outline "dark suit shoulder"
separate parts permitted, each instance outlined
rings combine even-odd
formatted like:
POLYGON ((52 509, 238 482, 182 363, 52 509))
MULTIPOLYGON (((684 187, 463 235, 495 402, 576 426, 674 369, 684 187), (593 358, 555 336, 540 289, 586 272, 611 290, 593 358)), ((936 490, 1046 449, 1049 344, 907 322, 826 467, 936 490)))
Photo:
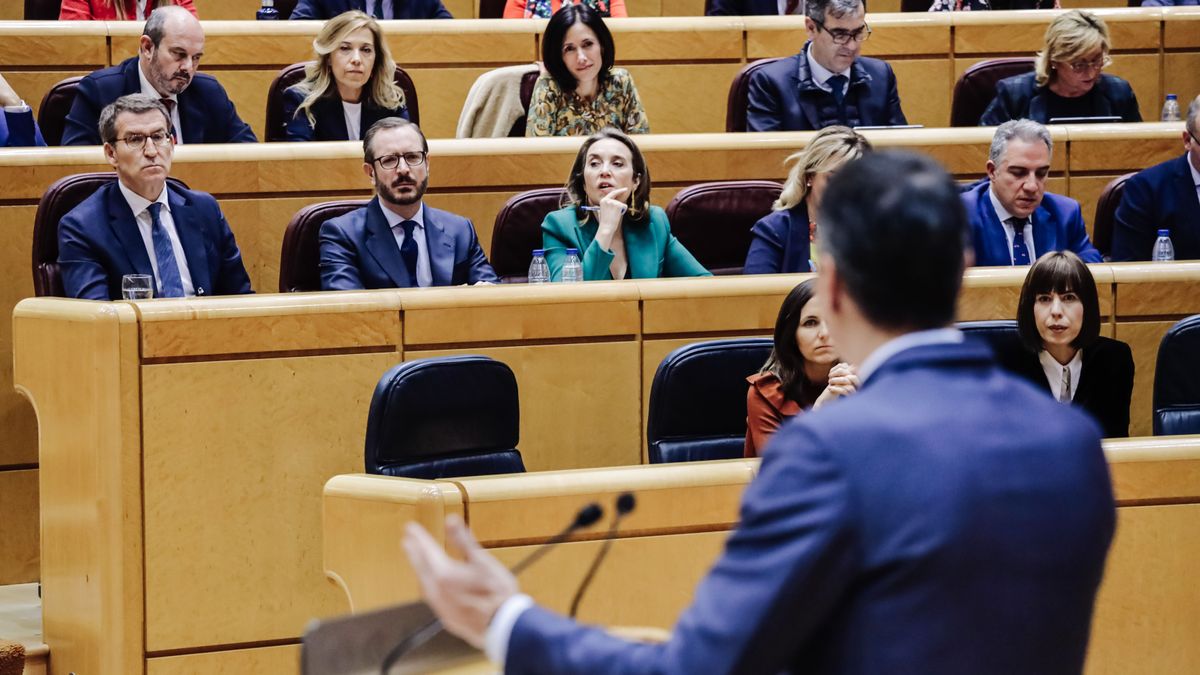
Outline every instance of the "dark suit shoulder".
POLYGON ((789 77, 793 77, 797 75, 800 61, 803 57, 803 53, 779 59, 760 68, 754 72, 751 78, 751 82, 760 82, 764 80, 769 80, 779 82, 786 82, 789 77))
POLYGON ((1176 176, 1182 175, 1186 176, 1190 173, 1187 166, 1188 156, 1185 154, 1149 167, 1137 173, 1129 179, 1128 184, 1144 184, 1150 189, 1158 189, 1167 185, 1176 176))
POLYGON ((882 78, 891 77, 892 68, 887 61, 880 59, 860 56, 854 62, 874 78, 882 78))
POLYGON ((425 218, 434 222, 444 227, 464 226, 469 227, 473 227, 471 221, 466 217, 447 211, 435 208, 425 204, 425 218))

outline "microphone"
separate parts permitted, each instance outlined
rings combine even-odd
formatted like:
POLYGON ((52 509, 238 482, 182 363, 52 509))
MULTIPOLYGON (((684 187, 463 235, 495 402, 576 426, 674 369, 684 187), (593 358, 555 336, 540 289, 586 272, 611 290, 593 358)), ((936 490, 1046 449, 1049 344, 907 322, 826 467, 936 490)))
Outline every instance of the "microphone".
MULTIPOLYGON (((510 572, 516 576, 542 557, 552 549, 566 540, 576 531, 590 526, 602 518, 604 509, 597 503, 591 502, 580 509, 570 524, 554 536, 545 542, 511 568, 510 572)), ((444 629, 440 620, 436 617, 405 637, 390 650, 383 660, 381 666, 381 673, 385 675, 404 655, 428 641, 444 629)), ((627 493, 621 497, 628 496, 632 501, 632 496, 627 493)), ((620 499, 617 506, 620 508, 620 499)))
POLYGON ((616 510, 606 538, 581 583, 573 598, 570 608, 569 617, 573 619, 576 617, 579 605, 584 594, 590 585, 600 565, 607 555, 617 532, 620 521, 636 508, 636 502, 634 494, 630 492, 625 492, 618 496, 615 504, 616 510))

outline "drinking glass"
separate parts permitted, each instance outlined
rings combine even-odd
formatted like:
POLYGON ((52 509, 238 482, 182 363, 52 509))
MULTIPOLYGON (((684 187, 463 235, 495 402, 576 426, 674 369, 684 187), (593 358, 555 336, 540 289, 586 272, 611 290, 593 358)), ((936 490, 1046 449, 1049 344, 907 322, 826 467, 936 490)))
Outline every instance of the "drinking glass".
POLYGON ((140 300, 153 298, 153 279, 151 275, 137 274, 128 274, 123 276, 122 281, 122 297, 126 300, 140 300))

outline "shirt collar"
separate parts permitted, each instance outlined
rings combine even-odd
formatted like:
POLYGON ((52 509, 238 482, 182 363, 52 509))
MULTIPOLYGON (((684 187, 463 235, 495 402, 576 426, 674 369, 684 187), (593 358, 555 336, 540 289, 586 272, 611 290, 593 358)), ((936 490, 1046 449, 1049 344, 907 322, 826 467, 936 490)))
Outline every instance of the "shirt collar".
POLYGON ((1063 367, 1069 367, 1074 374, 1081 367, 1082 349, 1077 349, 1071 360, 1066 364, 1060 364, 1047 350, 1043 349, 1039 351, 1039 359, 1044 368, 1048 370, 1052 369, 1061 372, 1063 367))
POLYGON ((1200 187, 1200 170, 1198 170, 1191 160, 1191 153, 1185 153, 1185 158, 1191 174, 1194 186, 1200 187))
POLYGON ((835 73, 827 69, 818 63, 811 55, 811 42, 805 49, 805 54, 812 79, 818 85, 825 86, 828 80, 836 74, 846 76, 848 85, 850 80, 850 67, 840 73, 835 73))
MULTIPOLYGON (((1006 224, 1009 219, 1016 217, 1005 209, 994 192, 993 185, 989 180, 988 192, 989 198, 994 209, 1001 223, 1006 224)), ((1024 219, 1028 222, 1028 218, 1024 219)))
POLYGON ((160 94, 149 81, 142 70, 142 64, 139 57, 138 66, 138 72, 141 89, 141 93, 151 96, 157 99, 167 98, 177 102, 177 95, 173 94, 165 97, 160 94))
MULTIPOLYGON (((389 227, 393 229, 399 226, 406 219, 385 206, 381 202, 380 207, 388 223, 389 227)), ((408 219, 415 222, 417 228, 423 228, 424 222, 424 206, 423 202, 412 218, 408 219)))
POLYGON ((147 200, 130 189, 122 182, 118 179, 118 186, 122 195, 125 199, 135 217, 136 217, 146 210, 151 203, 161 203, 168 212, 170 211, 170 206, 168 198, 168 191, 165 184, 158 197, 154 201, 147 200))
POLYGON ((861 383, 865 384, 872 374, 881 366, 890 359, 903 351, 922 346, 940 344, 955 344, 962 343, 964 339, 963 333, 955 328, 937 328, 907 333, 886 342, 877 348, 858 366, 857 371, 861 383))

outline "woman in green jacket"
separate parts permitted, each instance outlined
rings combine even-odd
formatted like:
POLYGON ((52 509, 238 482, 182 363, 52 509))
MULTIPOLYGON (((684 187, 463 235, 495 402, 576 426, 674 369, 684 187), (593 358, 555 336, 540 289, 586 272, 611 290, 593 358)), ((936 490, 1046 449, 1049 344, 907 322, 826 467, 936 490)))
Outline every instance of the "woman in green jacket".
POLYGON ((584 280, 702 276, 711 275, 670 232, 670 226, 664 210, 648 203, 651 181, 643 156, 632 140, 618 129, 606 128, 589 137, 582 145, 566 185, 566 206, 547 215, 542 224, 543 246, 553 282, 560 279, 568 247, 580 250, 584 280))

